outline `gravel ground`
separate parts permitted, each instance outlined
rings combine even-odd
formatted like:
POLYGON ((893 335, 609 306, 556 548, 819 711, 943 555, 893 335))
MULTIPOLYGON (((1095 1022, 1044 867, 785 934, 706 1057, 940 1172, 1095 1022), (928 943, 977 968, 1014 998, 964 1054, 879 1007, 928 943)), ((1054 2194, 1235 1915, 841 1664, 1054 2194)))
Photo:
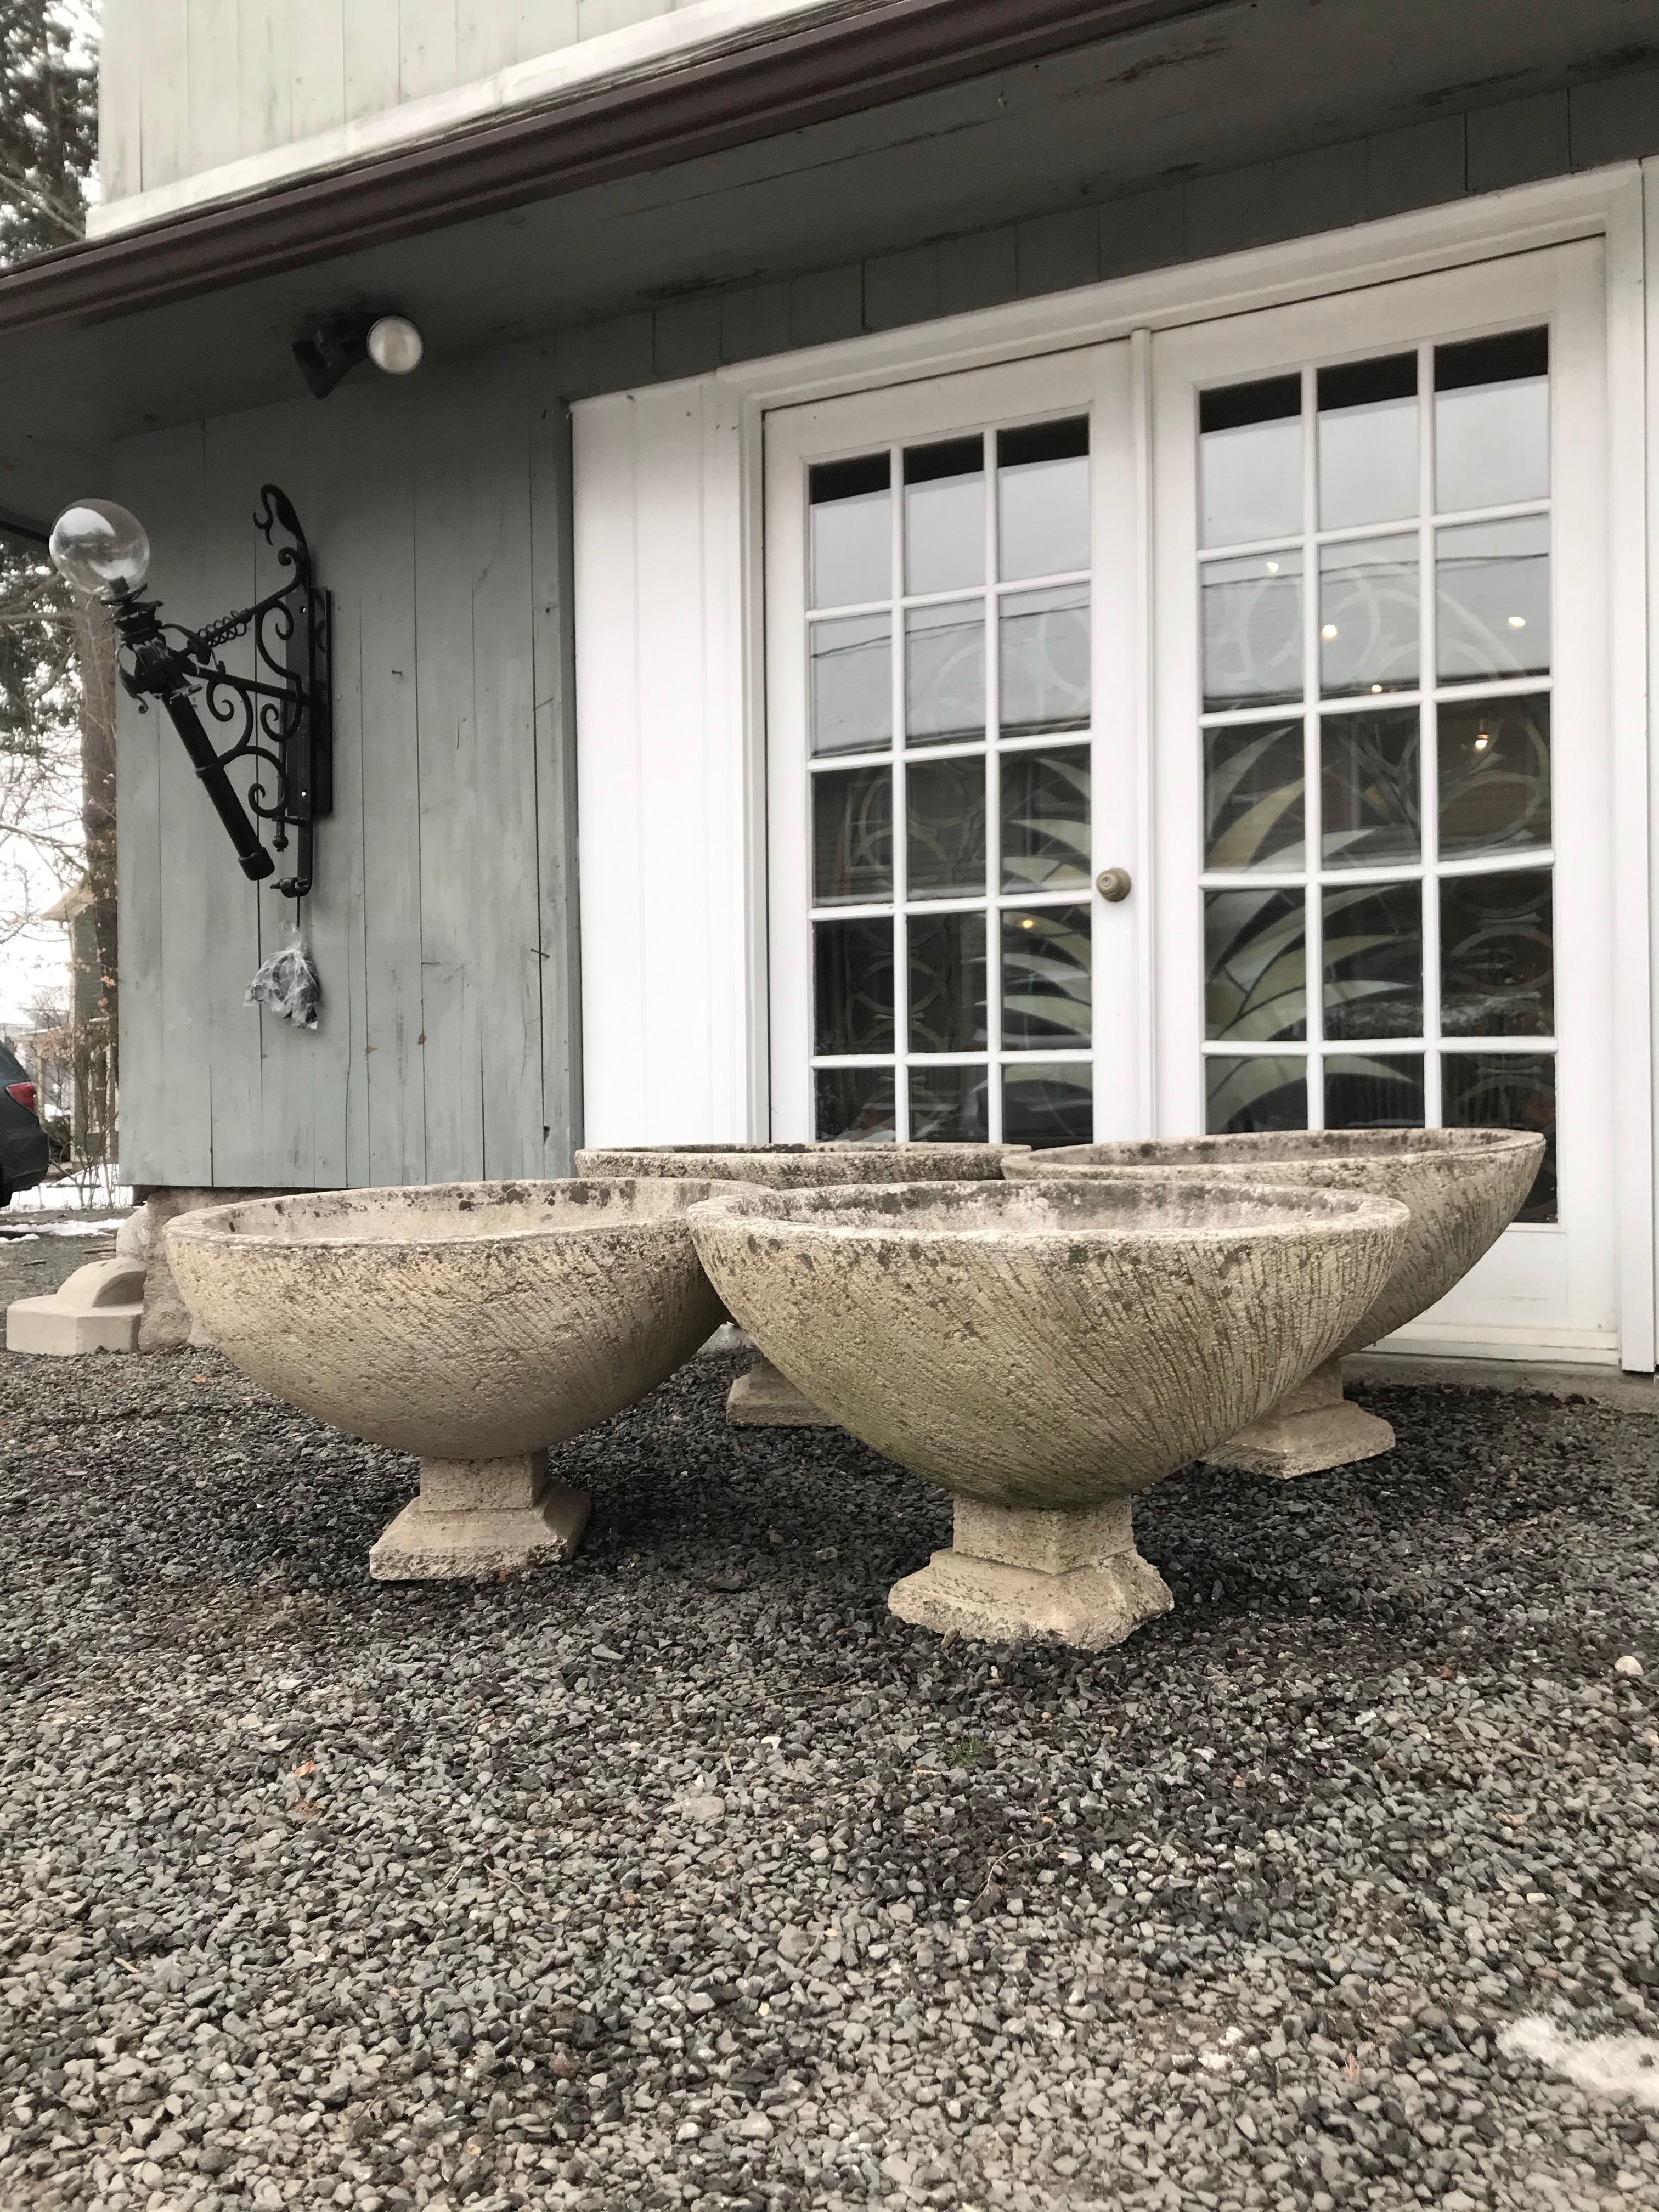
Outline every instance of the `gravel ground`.
POLYGON ((58 1223, 63 1219, 93 1222, 99 1216, 52 1216, 50 1226, 36 1227, 40 1218, 9 1210, 0 1213, 0 1314, 14 1298, 52 1293, 76 1269, 90 1261, 114 1256, 115 1224, 112 1223, 106 1235, 58 1234, 58 1223))
POLYGON ((1589 2094, 1495 2040, 1528 2014, 1574 2039, 1652 2027, 1656 1996, 1653 1669, 1659 1665, 1655 1423, 1589 1406, 1441 1391, 1367 1391, 1401 1434, 1390 1458, 1295 1486, 1188 1469, 1144 1502, 1140 1540, 1175 1589, 1179 1610, 1112 1654, 947 1646, 885 1614, 884 1589, 946 1534, 944 1503, 836 1432, 727 1432, 720 1415, 730 1363, 697 1362, 638 1409, 557 1455, 597 1503, 578 1563, 482 1589, 371 1586, 364 1552, 412 1486, 410 1462, 349 1443, 264 1399, 210 1353, 171 1358, 0 1362, 0 2204, 33 2207, 667 2207, 1239 2208, 1659 2206, 1659 2112, 1589 2094))

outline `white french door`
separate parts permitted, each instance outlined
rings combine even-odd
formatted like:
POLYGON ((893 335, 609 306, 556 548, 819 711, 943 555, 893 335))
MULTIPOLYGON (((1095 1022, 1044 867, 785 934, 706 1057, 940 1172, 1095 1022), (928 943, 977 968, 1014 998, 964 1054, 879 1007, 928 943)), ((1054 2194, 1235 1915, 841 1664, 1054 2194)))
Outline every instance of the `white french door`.
POLYGON ((1613 1188, 1611 813, 1601 249, 1586 243, 1170 333, 1154 340, 1153 476, 1157 574, 1158 1122, 1164 1132, 1413 1123, 1524 1125, 1544 1132, 1550 1152, 1522 1220, 1443 1304, 1403 1334, 1427 1348, 1606 1354, 1616 1346, 1613 1188))
POLYGON ((1499 1123, 1542 1130, 1550 1154, 1525 1216, 1450 1297, 1405 1334, 1426 1349, 1607 1358, 1617 1350, 1605 321, 1601 247, 1587 243, 1004 366, 769 414, 765 479, 769 1006, 773 1135, 1071 1140, 1271 1128, 1499 1123), (1114 902, 1100 878, 1118 869, 1132 887, 1114 902))
POLYGON ((1110 868, 1139 878, 1144 787, 1136 660, 1133 471, 1127 343, 1121 343, 781 411, 767 417, 768 775, 773 1132, 780 1139, 846 1136, 1066 1142, 1135 1130, 1145 1112, 1139 896, 1103 896, 1095 879, 1110 868))

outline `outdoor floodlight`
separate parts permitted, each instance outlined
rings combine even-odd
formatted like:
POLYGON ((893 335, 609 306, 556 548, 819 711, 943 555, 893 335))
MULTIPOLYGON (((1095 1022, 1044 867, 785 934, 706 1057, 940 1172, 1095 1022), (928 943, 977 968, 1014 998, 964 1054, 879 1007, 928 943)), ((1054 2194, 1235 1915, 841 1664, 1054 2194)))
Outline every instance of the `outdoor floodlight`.
POLYGON ((50 536, 50 556, 60 573, 80 592, 105 601, 120 640, 122 684, 144 712, 152 696, 164 706, 250 879, 271 877, 276 865, 260 842, 258 821, 274 823, 273 848, 283 851, 295 832, 296 867, 274 888, 297 900, 313 888, 315 820, 331 810, 331 700, 329 670, 330 599, 315 584, 309 547, 291 503, 279 488, 266 484, 254 521, 289 580, 253 604, 192 632, 161 619, 158 601, 141 592, 151 558, 148 536, 138 519, 119 505, 97 499, 77 501, 60 515, 50 536), (226 669, 218 648, 251 634, 256 673, 248 678, 226 669), (198 698, 212 722, 237 727, 236 742, 219 752, 198 709, 198 698), (232 764, 246 758, 255 769, 245 807, 227 772, 232 764))
POLYGON ((416 325, 400 314, 362 309, 344 309, 324 315, 293 343, 292 352, 309 389, 317 398, 327 398, 350 371, 368 361, 387 374, 407 375, 419 366, 423 352, 423 339, 416 325))

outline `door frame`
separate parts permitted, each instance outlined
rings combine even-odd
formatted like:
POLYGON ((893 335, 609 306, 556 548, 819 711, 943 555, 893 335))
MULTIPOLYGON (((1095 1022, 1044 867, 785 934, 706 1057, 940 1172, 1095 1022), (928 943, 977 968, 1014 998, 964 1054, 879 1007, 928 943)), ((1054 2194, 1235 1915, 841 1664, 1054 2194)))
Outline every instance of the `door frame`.
MULTIPOLYGON (((746 927, 710 932, 718 986, 733 995, 741 1018, 725 1025, 724 1049, 742 1058, 722 1073, 721 1095, 745 1100, 747 1127, 703 1133, 759 1138, 769 1123, 765 805, 764 416, 778 408, 1125 337, 1132 341, 1139 453, 1138 568, 1146 576, 1151 536, 1150 413, 1146 372, 1150 333, 1591 237, 1605 240, 1609 448, 1610 687, 1614 788, 1640 799, 1615 808, 1612 869, 1615 937, 1614 1086, 1617 1177, 1622 1204, 1618 1267, 1621 1364, 1639 1372, 1655 1366, 1656 928, 1650 862, 1658 840, 1650 698, 1659 691, 1658 608, 1649 550, 1648 443, 1659 449, 1659 162, 1631 162, 1272 245, 722 368, 708 376, 576 404, 579 625, 580 618, 584 431, 635 403, 714 409, 722 418, 720 526, 681 552, 684 590, 740 613, 741 636, 715 672, 696 717, 736 720, 742 763, 726 776, 724 828, 701 847, 702 881, 746 885, 746 927), (1644 189, 1655 200, 1644 227, 1644 189)), ((651 933, 698 929, 693 888, 683 878, 629 910, 594 886, 582 864, 583 968, 599 957, 605 970, 586 975, 584 1000, 603 992, 611 972, 632 988, 651 933), (603 908, 605 932, 590 927, 590 905, 603 908)), ((650 1133, 653 1099, 641 1089, 631 1105, 636 1141, 650 1133)), ((580 799, 583 835, 604 794, 588 777, 580 799)), ((647 612, 635 631, 641 656, 651 650, 647 612)), ((665 1003, 663 1023, 678 1030, 682 1012, 665 1003)), ((649 1003, 636 1009, 648 1031, 659 1012, 649 1003)), ((602 596, 608 579, 596 574, 588 586, 602 596)))

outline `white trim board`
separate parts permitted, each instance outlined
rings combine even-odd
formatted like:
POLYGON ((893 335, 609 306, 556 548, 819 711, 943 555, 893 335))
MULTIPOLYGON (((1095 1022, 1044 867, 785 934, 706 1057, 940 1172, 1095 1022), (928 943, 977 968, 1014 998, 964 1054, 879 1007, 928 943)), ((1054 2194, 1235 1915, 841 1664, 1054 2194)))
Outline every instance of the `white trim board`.
MULTIPOLYGON (((1650 602, 1646 420, 1659 423, 1659 332, 1650 348, 1644 318, 1659 312, 1659 265, 1647 284, 1642 167, 1634 163, 1429 209, 1376 222, 737 366, 575 406, 580 864, 590 1141, 745 1140, 766 1134, 763 795, 763 428, 769 409, 1243 313, 1598 235, 1607 240, 1614 716, 1620 780, 1644 799, 1621 811, 1610 870, 1621 965, 1618 1036, 1618 1181, 1626 1231, 1620 1255, 1622 1362, 1638 1371, 1654 1364, 1654 984, 1659 964, 1649 867, 1656 842, 1648 657, 1659 613, 1650 602), (708 774, 696 813, 696 867, 686 858, 675 794, 694 781, 687 756, 707 741, 708 774), (664 637, 681 634, 695 605, 707 650, 667 672, 664 637), (624 474, 625 516, 611 514, 628 410, 641 422, 624 474), (642 717, 630 672, 604 662, 613 653, 634 656, 658 703, 642 717), (696 970, 701 1027, 671 976, 696 970), (702 489, 694 516, 684 492, 694 453, 702 489)), ((1607 1347, 1583 1345, 1577 1356, 1607 1358, 1607 1347)))

